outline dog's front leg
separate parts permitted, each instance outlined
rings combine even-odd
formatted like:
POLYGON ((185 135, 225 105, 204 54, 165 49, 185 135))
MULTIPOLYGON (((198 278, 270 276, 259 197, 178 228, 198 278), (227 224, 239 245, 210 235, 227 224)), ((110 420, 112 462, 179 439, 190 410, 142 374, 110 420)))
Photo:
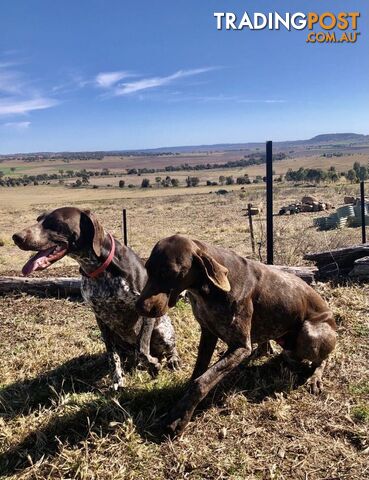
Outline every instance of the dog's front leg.
POLYGON ((109 362, 112 375, 113 389, 117 390, 124 387, 124 376, 120 356, 115 346, 113 338, 114 336, 110 329, 105 322, 98 318, 96 318, 99 327, 104 341, 109 358, 109 362))
POLYGON ((220 360, 213 365, 204 373, 190 384, 190 386, 184 396, 171 411, 166 419, 166 430, 169 435, 172 436, 181 434, 190 420, 196 407, 205 397, 214 386, 220 381, 233 369, 242 362, 245 358, 252 353, 251 340, 248 346, 243 346, 231 347, 220 360))
POLYGON ((151 355, 150 347, 152 334, 156 322, 156 318, 151 318, 143 317, 142 327, 140 332, 138 344, 139 358, 140 363, 144 365, 148 370, 149 374, 154 378, 158 375, 160 369, 160 365, 159 360, 151 355))
POLYGON ((190 380, 194 380, 204 373, 207 369, 209 365, 217 343, 218 337, 213 334, 207 329, 205 327, 201 327, 201 334, 200 341, 198 349, 198 353, 195 366, 190 380))
POLYGON ((117 391, 119 389, 124 387, 124 382, 125 384, 123 372, 121 364, 121 359, 119 353, 113 348, 111 352, 110 353, 110 361, 112 365, 113 371, 113 389, 117 391))
MULTIPOLYGON (((230 329, 228 341, 228 350, 220 359, 197 378, 192 380, 184 396, 170 412, 166 420, 166 431, 172 436, 182 433, 184 429, 190 420, 196 407, 205 397, 223 378, 246 358, 250 356, 252 352, 251 333, 252 305, 248 305, 248 310, 241 315, 233 317, 232 321, 233 329, 230 329)), ((214 340, 210 342, 211 337, 208 335, 208 341, 202 338, 203 342, 208 345, 212 344, 214 340)), ((201 367, 205 365, 202 361, 198 363, 201 367)), ((208 350, 208 355, 210 354, 210 350, 208 350)))

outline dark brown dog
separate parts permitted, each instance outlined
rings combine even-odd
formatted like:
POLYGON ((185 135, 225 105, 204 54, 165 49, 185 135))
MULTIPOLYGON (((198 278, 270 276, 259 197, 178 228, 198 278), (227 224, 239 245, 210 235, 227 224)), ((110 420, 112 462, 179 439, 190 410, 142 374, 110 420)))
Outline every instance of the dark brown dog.
POLYGON ((178 294, 187 289, 195 317, 201 325, 201 336, 196 363, 189 388, 182 399, 170 412, 167 426, 170 434, 177 434, 183 431, 198 404, 221 379, 252 353, 252 343, 262 344, 272 339, 277 340, 286 350, 291 358, 298 361, 309 360, 314 370, 308 383, 313 393, 320 393, 322 386, 322 375, 327 358, 334 348, 336 341, 336 325, 331 311, 320 295, 298 277, 262 263, 240 257, 234 252, 193 240, 180 235, 176 235, 162 240, 156 244, 146 264, 149 278, 136 305, 142 315, 156 317, 163 314, 177 302, 178 294), (228 350, 220 360, 208 368, 218 337, 228 345, 228 350))
POLYGON ((38 252, 23 266, 23 274, 28 275, 37 270, 43 270, 66 255, 70 256, 79 263, 82 276, 81 287, 82 296, 94 312, 109 354, 113 369, 113 384, 115 389, 123 386, 124 382, 122 363, 129 360, 131 364, 137 360, 146 367, 153 376, 159 371, 161 359, 166 358, 169 368, 178 368, 179 358, 176 350, 174 330, 169 316, 165 315, 153 319, 139 316, 135 308, 135 303, 147 279, 147 274, 142 261, 130 248, 123 245, 104 230, 103 226, 90 211, 84 211, 71 207, 63 207, 37 218, 37 223, 13 235, 13 240, 20 249, 38 252))

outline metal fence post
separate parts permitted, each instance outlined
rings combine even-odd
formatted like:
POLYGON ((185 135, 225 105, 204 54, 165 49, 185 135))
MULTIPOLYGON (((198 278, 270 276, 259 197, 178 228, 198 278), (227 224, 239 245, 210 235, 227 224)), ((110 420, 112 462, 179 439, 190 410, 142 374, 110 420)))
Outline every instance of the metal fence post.
POLYGON ((365 196, 364 185, 364 181, 361 181, 360 184, 361 207, 361 214, 362 234, 362 243, 366 243, 366 234, 365 215, 365 196))
POLYGON ((249 222, 250 233, 251 239, 251 245, 253 254, 255 254, 255 243, 253 226, 252 213, 251 211, 252 205, 251 203, 248 203, 248 209, 247 207, 249 222))
POLYGON ((122 214, 122 225, 123 235, 124 245, 126 246, 128 245, 127 230, 127 219, 126 210, 124 207, 122 214))
POLYGON ((266 196, 267 210, 266 214, 267 226, 267 264, 272 265, 274 261, 273 254, 273 172, 272 149, 272 141, 267 141, 266 144, 266 196))

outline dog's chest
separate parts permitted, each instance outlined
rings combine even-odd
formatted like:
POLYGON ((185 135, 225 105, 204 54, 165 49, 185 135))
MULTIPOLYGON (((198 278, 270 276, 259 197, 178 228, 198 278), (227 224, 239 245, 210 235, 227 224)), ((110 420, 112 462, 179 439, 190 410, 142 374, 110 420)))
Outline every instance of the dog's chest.
POLYGON ((224 340, 228 336, 229 324, 232 322, 233 312, 230 304, 210 301, 197 294, 189 293, 189 296, 194 313, 201 326, 206 328, 224 340))
POLYGON ((135 291, 123 277, 114 277, 109 274, 106 274, 99 278, 93 279, 83 277, 81 287, 83 297, 86 303, 92 308, 96 315, 107 323, 121 323, 123 319, 127 319, 133 316, 137 318, 135 311, 135 302, 139 296, 139 292, 135 291))
POLYGON ((94 279, 83 277, 82 282, 82 294, 85 301, 91 305, 99 304, 103 303, 108 304, 112 307, 116 304, 123 305, 133 309, 136 301, 140 294, 133 289, 124 278, 118 277, 114 277, 110 275, 106 275, 102 277, 94 279))

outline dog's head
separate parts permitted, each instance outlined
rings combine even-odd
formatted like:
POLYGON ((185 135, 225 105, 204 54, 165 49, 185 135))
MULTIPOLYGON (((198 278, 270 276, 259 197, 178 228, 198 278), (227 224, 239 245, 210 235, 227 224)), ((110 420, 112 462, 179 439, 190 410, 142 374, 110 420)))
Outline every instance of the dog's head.
POLYGON ((81 251, 91 248, 97 257, 100 257, 104 234, 103 228, 94 215, 88 210, 83 211, 73 207, 64 207, 55 210, 49 213, 44 213, 37 218, 37 223, 14 234, 12 238, 14 242, 20 249, 28 251, 38 251, 23 267, 22 272, 25 276, 30 275, 33 271, 45 269, 68 254, 76 254, 81 251))
POLYGON ((175 305, 181 292, 187 289, 196 289, 209 282, 214 286, 222 291, 229 292, 231 288, 227 275, 229 271, 210 255, 202 244, 180 235, 176 235, 159 241, 154 248, 146 264, 148 275, 148 280, 136 304, 137 309, 141 315, 151 317, 160 317, 171 307, 175 305))

